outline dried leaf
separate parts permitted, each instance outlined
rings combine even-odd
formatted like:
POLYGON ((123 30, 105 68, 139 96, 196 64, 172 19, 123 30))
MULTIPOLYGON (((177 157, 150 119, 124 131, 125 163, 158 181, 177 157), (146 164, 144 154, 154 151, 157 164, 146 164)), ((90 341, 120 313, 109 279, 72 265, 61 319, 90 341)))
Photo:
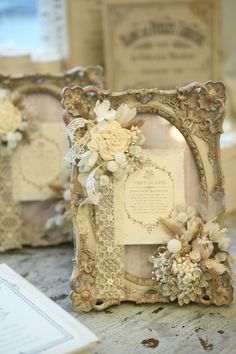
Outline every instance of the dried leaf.
POLYGON ((176 224, 169 221, 168 219, 161 218, 159 219, 160 223, 160 224, 163 228, 169 235, 174 237, 178 236, 177 238, 181 236, 182 234, 182 230, 180 226, 176 224))
POLYGON ((203 232, 203 230, 204 228, 202 223, 199 223, 196 227, 195 232, 194 230, 193 235, 191 241, 195 240, 198 236, 199 234, 200 236, 203 232))

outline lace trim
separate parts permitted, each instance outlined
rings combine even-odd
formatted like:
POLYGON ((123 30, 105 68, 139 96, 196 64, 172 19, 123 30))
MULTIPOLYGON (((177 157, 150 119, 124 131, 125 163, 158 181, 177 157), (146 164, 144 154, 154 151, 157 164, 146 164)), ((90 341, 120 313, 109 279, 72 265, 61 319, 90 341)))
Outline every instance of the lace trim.
POLYGON ((88 121, 85 119, 81 117, 74 119, 67 125, 67 131, 69 136, 72 141, 74 138, 75 131, 80 128, 83 128, 88 121))
POLYGON ((121 299, 125 297, 123 280, 124 264, 123 260, 124 254, 124 250, 123 246, 117 245, 115 241, 114 209, 114 198, 113 187, 110 185, 104 192, 99 204, 96 208, 96 222, 98 229, 96 234, 97 238, 96 259, 96 275, 95 282, 97 298, 108 299, 121 299))
POLYGON ((0 152, 0 167, 1 165, 0 174, 0 252, 3 252, 9 249, 17 248, 21 248, 21 228, 22 224, 20 216, 19 205, 14 199, 12 193, 12 157, 8 155, 4 155, 3 148, 0 152))

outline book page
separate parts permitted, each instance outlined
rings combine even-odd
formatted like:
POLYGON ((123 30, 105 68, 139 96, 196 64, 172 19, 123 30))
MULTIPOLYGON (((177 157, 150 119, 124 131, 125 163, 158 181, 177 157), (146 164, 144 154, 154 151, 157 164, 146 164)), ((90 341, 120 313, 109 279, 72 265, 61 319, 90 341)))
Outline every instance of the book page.
POLYGON ((61 354, 70 353, 74 351, 79 352, 89 347, 97 341, 96 336, 52 301, 7 266, 1 263, 0 268, 0 354, 18 354, 22 353, 27 354, 45 353, 46 354, 61 354))

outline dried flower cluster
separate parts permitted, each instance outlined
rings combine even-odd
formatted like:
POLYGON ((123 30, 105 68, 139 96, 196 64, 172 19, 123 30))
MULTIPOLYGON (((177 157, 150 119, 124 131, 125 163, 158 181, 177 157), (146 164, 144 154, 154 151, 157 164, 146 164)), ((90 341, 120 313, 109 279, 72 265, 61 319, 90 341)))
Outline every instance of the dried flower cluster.
POLYGON ((45 225, 45 229, 49 231, 52 230, 59 230, 63 234, 72 235, 73 228, 72 224, 70 206, 70 173, 69 166, 66 172, 66 173, 66 175, 67 179, 63 187, 59 187, 51 186, 51 187, 55 192, 58 199, 58 200, 55 206, 55 215, 51 217, 47 220, 45 225))
POLYGON ((3 147, 5 147, 5 153, 12 153, 23 139, 25 135, 25 133, 28 128, 28 124, 25 118, 23 113, 15 102, 19 103, 19 98, 12 98, 9 93, 5 90, 1 90, 0 95, 0 142, 3 147))
POLYGON ((126 104, 121 104, 116 111, 110 105, 109 100, 99 101, 96 102, 90 121, 80 117, 75 119, 67 126, 68 132, 73 144, 66 158, 70 162, 78 165, 79 174, 78 181, 85 189, 87 194, 83 203, 87 202, 97 204, 101 196, 101 190, 107 187, 110 181, 110 177, 121 178, 127 170, 129 164, 129 160, 139 160, 141 156, 141 146, 144 142, 144 137, 140 129, 141 121, 135 118, 137 113, 136 108, 131 108, 126 104), (82 135, 78 132, 82 130, 82 135))
POLYGON ((172 301, 177 300, 180 305, 186 304, 191 301, 195 301, 200 298, 209 298, 213 286, 220 283, 215 280, 221 277, 230 283, 231 278, 231 274, 227 265, 229 254, 227 251, 229 244, 229 239, 225 228, 221 229, 218 223, 213 220, 204 222, 200 217, 196 216, 196 210, 190 206, 186 208, 180 208, 177 212, 174 220, 164 219, 160 220, 162 226, 170 237, 166 245, 159 246, 156 253, 152 257, 153 267, 153 277, 160 283, 161 295, 168 297, 172 301))

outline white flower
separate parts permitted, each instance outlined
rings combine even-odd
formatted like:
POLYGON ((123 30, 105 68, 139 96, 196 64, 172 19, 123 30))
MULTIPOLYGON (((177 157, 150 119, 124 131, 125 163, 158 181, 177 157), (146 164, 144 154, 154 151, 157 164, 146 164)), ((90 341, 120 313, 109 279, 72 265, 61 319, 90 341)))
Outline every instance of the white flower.
POLYGON ((9 143, 17 140, 16 139, 14 132, 13 134, 13 132, 9 132, 9 134, 8 132, 6 138, 9 143))
POLYGON ((70 201, 70 196, 71 198, 70 194, 70 190, 68 189, 64 191, 63 196, 64 200, 66 201, 70 201))
POLYGON ((186 221, 187 223, 188 217, 187 213, 183 212, 181 212, 177 214, 176 217, 176 221, 184 224, 186 221))
POLYGON ((221 238, 223 239, 219 241, 218 244, 219 249, 223 251, 227 251, 227 250, 229 247, 230 239, 227 237, 223 238, 221 238))
POLYGON ((110 102, 107 100, 102 101, 98 100, 95 105, 94 111, 96 115, 96 118, 97 122, 101 122, 105 120, 111 120, 115 119, 116 113, 116 111, 112 109, 110 109, 110 102))
POLYGON ((17 141, 13 140, 15 141, 10 141, 8 142, 8 146, 11 150, 16 148, 17 146, 17 141))
POLYGON ((126 162, 126 157, 124 153, 122 152, 118 152, 116 153, 115 154, 115 162, 122 165, 123 164, 126 162))
POLYGON ((218 252, 215 256, 215 260, 219 262, 223 262, 227 260, 227 253, 225 252, 218 252))
POLYGON ((139 136, 136 142, 137 145, 143 145, 145 141, 145 136, 143 134, 139 134, 139 136))
POLYGON ((204 232, 208 233, 210 238, 214 241, 216 241, 217 242, 215 238, 218 233, 220 230, 220 226, 219 224, 212 221, 208 221, 204 226, 204 232))
POLYGON ((64 216, 62 215, 57 215, 55 218, 55 224, 58 226, 62 226, 64 222, 64 216))
POLYGON ((181 250, 182 246, 181 242, 179 240, 175 239, 170 239, 172 240, 169 240, 167 244, 167 248, 170 253, 177 253, 181 250))
POLYGON ((109 161, 107 165, 107 167, 108 171, 112 172, 112 173, 117 171, 119 166, 118 165, 115 161, 109 161))
POLYGON ((88 149, 92 151, 97 151, 103 160, 114 160, 116 152, 125 152, 129 148, 131 141, 130 131, 128 129, 122 128, 120 124, 116 121, 108 121, 104 129, 100 129, 96 126, 90 130, 91 139, 87 145, 88 149))
POLYGON ((81 172, 86 172, 90 171, 95 164, 98 158, 98 152, 96 151, 89 151, 91 150, 87 151, 81 155, 79 157, 80 160, 78 164, 79 170, 81 172))
POLYGON ((15 139, 18 143, 19 142, 22 140, 22 134, 20 132, 16 132, 14 133, 15 137, 15 139))
POLYGON ((99 183, 100 181, 100 186, 101 188, 106 187, 109 183, 109 177, 105 175, 101 175, 103 176, 100 176, 99 183))
POLYGON ((77 178, 78 182, 84 187, 86 187, 87 177, 88 179, 89 173, 80 173, 77 178))
POLYGON ((116 179, 120 179, 124 174, 124 170, 122 168, 118 168, 117 171, 113 172, 115 173, 113 174, 116 179))
POLYGON ((45 227, 47 230, 51 229, 54 225, 55 223, 54 218, 49 218, 46 223, 45 226, 45 227))
POLYGON ((129 153, 134 156, 139 157, 140 157, 140 156, 142 152, 142 148, 138 145, 131 145, 129 149, 129 153))
POLYGON ((61 203, 57 203, 55 207, 55 211, 58 213, 62 213, 64 210, 65 209, 63 204, 61 203))
POLYGON ((22 121, 19 126, 19 130, 24 131, 28 128, 28 123, 26 121, 22 121))
POLYGON ((116 119, 121 125, 125 125, 126 124, 130 121, 136 116, 137 112, 136 108, 132 108, 132 109, 126 104, 121 104, 117 110, 116 115, 116 119))
POLYGON ((194 262, 199 262, 201 259, 201 255, 199 251, 193 251, 189 253, 189 255, 190 259, 194 262))

